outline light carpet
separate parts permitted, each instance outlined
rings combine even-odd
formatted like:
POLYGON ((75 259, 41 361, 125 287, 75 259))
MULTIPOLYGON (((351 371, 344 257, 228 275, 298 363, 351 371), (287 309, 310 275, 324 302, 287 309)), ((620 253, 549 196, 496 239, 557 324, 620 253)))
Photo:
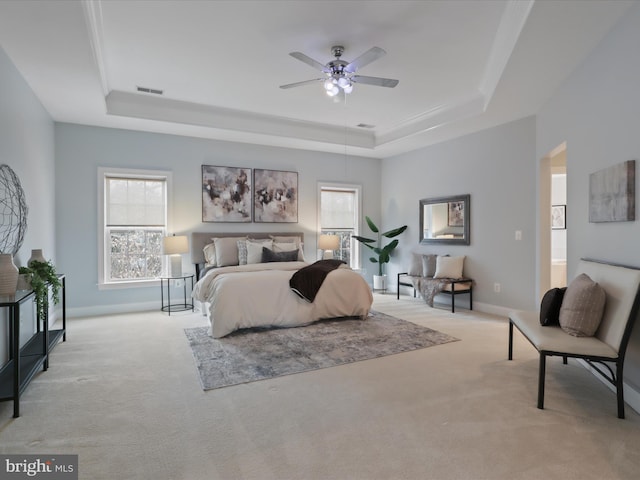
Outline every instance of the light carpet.
POLYGON ((459 340, 451 336, 380 312, 372 311, 366 320, 356 319, 333 319, 320 321, 304 327, 292 328, 257 328, 241 330, 220 339, 214 339, 207 334, 208 327, 188 328, 184 330, 193 353, 203 389, 208 390, 335 366, 425 348, 459 340))

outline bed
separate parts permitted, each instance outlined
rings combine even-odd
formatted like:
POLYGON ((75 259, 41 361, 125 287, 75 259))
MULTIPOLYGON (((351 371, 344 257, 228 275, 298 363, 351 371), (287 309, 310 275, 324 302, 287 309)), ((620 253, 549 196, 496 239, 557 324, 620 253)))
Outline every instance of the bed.
POLYGON ((256 327, 290 327, 307 325, 321 319, 347 317, 367 318, 373 300, 370 287, 361 275, 344 265, 329 272, 312 302, 303 299, 290 288, 290 280, 299 270, 311 264, 304 259, 303 248, 303 234, 299 232, 279 233, 228 233, 192 232, 191 237, 192 260, 196 267, 198 281, 193 292, 193 298, 201 303, 202 309, 209 319, 211 337, 221 338, 238 329, 256 327), (261 262, 260 254, 269 256, 268 262, 261 262))

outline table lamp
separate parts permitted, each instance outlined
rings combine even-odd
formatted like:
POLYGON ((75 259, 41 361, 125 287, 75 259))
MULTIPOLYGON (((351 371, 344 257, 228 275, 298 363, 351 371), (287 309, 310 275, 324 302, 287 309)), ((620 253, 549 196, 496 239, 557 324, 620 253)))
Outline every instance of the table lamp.
POLYGON ((162 253, 170 256, 170 273, 172 277, 182 277, 182 254, 189 252, 188 240, 187 236, 174 236, 168 236, 163 238, 163 244, 162 253))
POLYGON ((318 242, 318 248, 323 251, 322 259, 333 259, 333 252, 338 249, 340 244, 340 240, 338 235, 332 235, 324 234, 320 236, 318 242))

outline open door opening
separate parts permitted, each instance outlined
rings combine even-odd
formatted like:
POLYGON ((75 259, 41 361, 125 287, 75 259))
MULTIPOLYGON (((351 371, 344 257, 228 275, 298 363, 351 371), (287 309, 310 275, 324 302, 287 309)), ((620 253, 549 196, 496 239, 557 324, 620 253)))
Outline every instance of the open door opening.
POLYGON ((539 223, 540 236, 539 240, 539 298, 548 290, 555 287, 563 287, 567 285, 567 214, 568 210, 567 197, 566 142, 558 146, 542 159, 540 163, 539 202, 539 210, 540 214, 539 223))

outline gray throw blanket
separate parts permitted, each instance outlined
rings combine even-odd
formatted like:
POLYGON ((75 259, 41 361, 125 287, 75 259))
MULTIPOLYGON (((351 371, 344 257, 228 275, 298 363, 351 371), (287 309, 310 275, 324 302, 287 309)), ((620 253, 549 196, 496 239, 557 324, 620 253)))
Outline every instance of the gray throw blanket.
POLYGON ((412 282, 415 289, 418 290, 425 301, 430 307, 433 307, 435 296, 443 290, 451 281, 450 279, 438 278, 439 279, 420 277, 413 277, 412 282))
POLYGON ((338 268, 346 262, 334 259, 328 260, 320 260, 308 266, 302 268, 294 273, 290 280, 290 287, 292 291, 305 300, 309 302, 313 302, 326 276, 332 271, 338 268))

